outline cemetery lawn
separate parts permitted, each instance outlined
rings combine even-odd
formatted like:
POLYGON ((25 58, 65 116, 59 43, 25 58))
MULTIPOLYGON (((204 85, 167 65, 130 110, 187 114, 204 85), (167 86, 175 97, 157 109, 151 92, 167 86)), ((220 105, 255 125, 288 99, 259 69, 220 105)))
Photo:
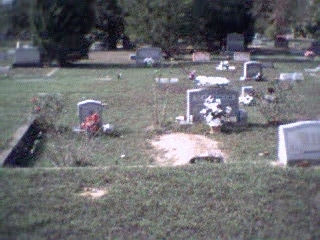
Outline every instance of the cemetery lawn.
MULTIPOLYGON (((188 72, 194 69, 202 75, 227 77, 231 81, 230 88, 240 91, 241 86, 250 85, 257 89, 266 90, 281 72, 304 72, 304 68, 316 68, 320 62, 274 62, 275 68, 263 69, 268 82, 238 82, 242 72, 242 64, 230 62, 237 70, 233 72, 215 72, 216 62, 209 64, 174 64, 161 68, 132 68, 120 64, 102 65, 79 64, 77 68, 60 69, 51 76, 47 77, 52 68, 33 69, 14 69, 10 77, 0 79, 0 133, 0 152, 9 147, 11 138, 18 127, 27 122, 35 105, 31 100, 40 93, 61 94, 63 109, 56 113, 45 134, 36 159, 28 168, 0 168, 1 194, 1 214, 0 239, 26 238, 31 239, 53 238, 112 239, 117 238, 156 239, 160 238, 179 239, 193 238, 202 239, 227 238, 316 239, 320 237, 319 226, 320 204, 320 168, 280 168, 271 166, 271 162, 277 159, 277 125, 268 124, 265 115, 261 114, 257 106, 243 107, 248 111, 250 124, 247 129, 229 133, 209 134, 208 126, 199 124, 187 129, 180 128, 175 122, 175 117, 186 114, 186 89, 197 88, 188 78, 188 72), (154 153, 149 141, 158 135, 177 131, 204 135, 219 142, 221 150, 228 154, 227 162, 222 164, 205 163, 175 167, 157 167, 150 153, 154 153), (73 133, 72 127, 79 125, 76 106, 79 101, 92 98, 107 104, 103 117, 103 122, 113 124, 116 132, 109 136, 99 136, 89 139, 82 134, 73 133), (153 80, 160 75, 164 77, 179 77, 179 84, 157 86, 153 80), (101 191, 104 195, 95 197, 87 196, 101 191)), ((291 101, 282 121, 319 119, 320 87, 319 75, 305 74, 305 81, 294 85, 287 100, 291 101)))

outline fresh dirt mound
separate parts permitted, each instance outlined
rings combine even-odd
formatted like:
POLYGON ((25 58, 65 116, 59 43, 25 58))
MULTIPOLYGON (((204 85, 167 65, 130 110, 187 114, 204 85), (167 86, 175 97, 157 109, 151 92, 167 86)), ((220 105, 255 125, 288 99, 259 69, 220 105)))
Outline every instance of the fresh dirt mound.
POLYGON ((186 164, 190 163, 190 160, 196 157, 205 157, 209 156, 216 157, 221 157, 225 160, 226 155, 218 148, 218 142, 201 135, 188 134, 182 133, 173 133, 159 136, 151 142, 152 146, 158 150, 156 155, 154 157, 158 165, 167 166, 177 166, 186 164))

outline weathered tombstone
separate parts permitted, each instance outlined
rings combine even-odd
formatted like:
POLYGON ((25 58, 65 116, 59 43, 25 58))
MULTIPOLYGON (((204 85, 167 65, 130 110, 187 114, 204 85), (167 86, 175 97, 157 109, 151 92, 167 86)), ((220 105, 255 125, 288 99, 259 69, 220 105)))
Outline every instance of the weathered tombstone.
POLYGON ((40 52, 38 48, 36 47, 23 47, 21 48, 17 48, 15 52, 15 57, 13 65, 16 66, 25 66, 23 67, 32 66, 40 66, 42 65, 40 57, 40 52))
POLYGON ((280 125, 278 129, 278 156, 279 162, 285 165, 293 165, 302 161, 307 161, 310 163, 320 165, 320 121, 302 121, 298 122, 284 125, 280 125))
POLYGON ((240 78, 241 81, 248 80, 255 80, 257 81, 262 80, 263 74, 262 68, 263 68, 261 63, 257 61, 250 61, 244 63, 244 72, 243 77, 240 78))
POLYGON ((99 116, 99 125, 102 126, 102 121, 103 105, 100 101, 92 100, 86 100, 81 102, 80 102, 77 104, 78 108, 78 112, 79 116, 80 124, 85 122, 87 117, 91 116, 92 114, 97 113, 99 116))
POLYGON ((234 61, 241 61, 245 62, 250 61, 251 56, 250 52, 234 52, 234 61))
POLYGON ((192 118, 193 122, 199 122, 203 121, 203 115, 200 114, 200 111, 204 108, 204 104, 205 100, 209 97, 216 99, 221 99, 221 108, 224 109, 228 106, 232 107, 232 111, 230 114, 230 120, 234 122, 238 121, 237 120, 238 108, 238 101, 239 93, 236 91, 227 89, 223 87, 207 87, 209 88, 195 89, 191 89, 187 90, 187 110, 186 114, 188 123, 192 118))
POLYGON ((241 52, 245 51, 244 38, 243 34, 231 33, 227 35, 226 48, 227 51, 232 52, 241 52))
POLYGON ((210 53, 206 52, 195 52, 194 54, 193 52, 192 58, 193 62, 210 62, 210 53))
POLYGON ((145 60, 148 59, 152 59, 154 62, 154 64, 158 64, 161 63, 162 59, 162 52, 161 48, 155 47, 143 47, 145 48, 141 48, 136 51, 136 58, 135 56, 136 64, 139 66, 145 66, 146 64, 145 60))
POLYGON ((280 73, 280 75, 279 80, 282 81, 303 81, 304 79, 303 73, 301 72, 294 72, 292 73, 280 73))

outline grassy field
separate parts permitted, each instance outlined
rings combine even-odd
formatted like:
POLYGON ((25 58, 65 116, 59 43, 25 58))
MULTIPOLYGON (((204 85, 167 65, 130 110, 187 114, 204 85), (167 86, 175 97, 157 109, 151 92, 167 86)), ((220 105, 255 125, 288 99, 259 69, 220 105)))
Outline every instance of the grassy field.
MULTIPOLYGON (((176 116, 186 114, 186 90, 197 87, 188 78, 188 71, 195 69, 199 75, 224 76, 231 80, 230 88, 240 91, 241 86, 250 85, 263 91, 273 84, 272 80, 282 72, 304 71, 305 68, 315 68, 320 62, 274 62, 275 68, 263 69, 268 82, 238 82, 242 72, 242 64, 230 62, 238 68, 233 72, 222 73, 214 70, 218 62, 208 64, 194 65, 188 63, 167 65, 161 68, 131 68, 120 64, 98 65, 81 64, 76 68, 59 69, 51 78, 46 76, 53 68, 33 69, 13 69, 11 76, 0 80, 0 133, 0 150, 4 150, 9 144, 12 135, 18 127, 29 119, 34 105, 31 100, 40 93, 61 94, 63 109, 56 115, 37 158, 31 168, 14 169, 4 168, 0 169, 1 195, 1 213, 0 238, 9 239, 75 239, 79 238, 108 239, 120 238, 153 239, 159 238, 176 239, 194 238, 201 239, 250 238, 315 239, 320 237, 319 228, 320 176, 318 168, 277 168, 269 166, 277 157, 277 126, 266 124, 266 116, 260 113, 258 106, 247 107, 250 126, 244 131, 222 134, 208 135, 208 127, 200 124, 191 127, 187 132, 207 135, 221 143, 220 148, 229 154, 228 162, 220 165, 206 163, 173 168, 146 167, 154 162, 149 140, 157 134, 173 131, 183 131, 174 122, 176 116), (103 118, 103 122, 115 125, 116 134, 89 139, 72 131, 72 127, 78 125, 76 102, 90 98, 107 103, 103 118), (86 188, 104 189, 106 194, 100 198, 92 199, 80 195, 86 188), (156 85, 153 80, 160 75, 164 77, 178 77, 180 81, 174 85, 156 85), (263 156, 258 155, 262 152, 268 152, 263 156), (123 78, 118 79, 119 72, 123 78)), ((287 99, 295 103, 285 115, 287 121, 319 118, 320 88, 319 76, 305 75, 305 82, 295 84, 287 99)))

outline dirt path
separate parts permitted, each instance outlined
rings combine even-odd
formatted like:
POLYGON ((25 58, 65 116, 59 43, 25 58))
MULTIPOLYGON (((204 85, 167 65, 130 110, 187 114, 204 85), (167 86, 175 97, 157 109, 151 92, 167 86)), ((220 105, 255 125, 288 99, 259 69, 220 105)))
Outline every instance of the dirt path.
POLYGON ((163 166, 176 166, 188 164, 192 158, 197 157, 212 156, 217 157, 221 157, 225 160, 227 156, 220 150, 218 146, 218 142, 201 135, 188 134, 182 133, 174 133, 170 134, 162 135, 151 141, 152 146, 156 149, 158 153, 154 156, 157 164, 163 166))

